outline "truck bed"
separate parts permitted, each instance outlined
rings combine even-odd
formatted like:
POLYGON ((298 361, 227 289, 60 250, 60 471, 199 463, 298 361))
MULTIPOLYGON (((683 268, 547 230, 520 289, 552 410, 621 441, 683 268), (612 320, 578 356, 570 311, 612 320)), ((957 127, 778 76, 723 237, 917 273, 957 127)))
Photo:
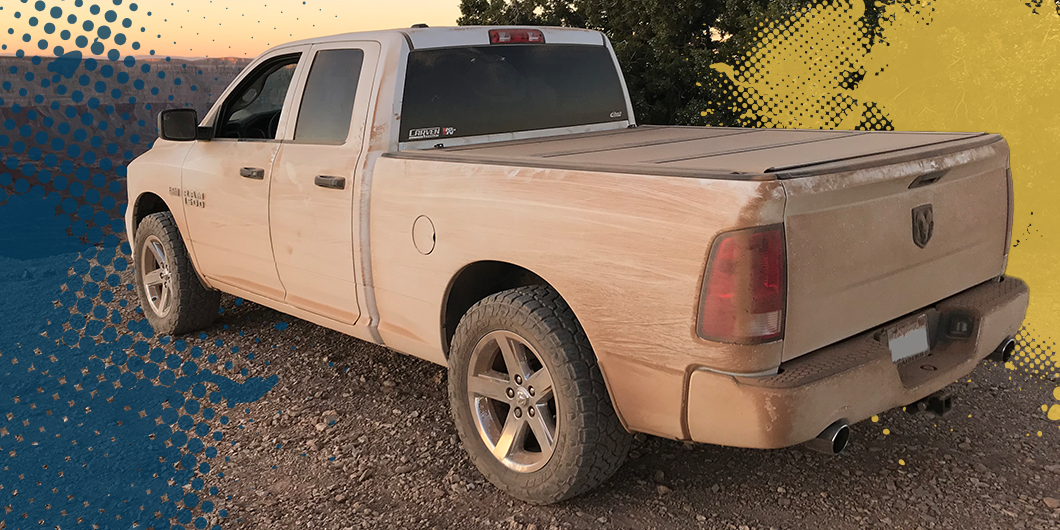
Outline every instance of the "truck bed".
POLYGON ((405 159, 595 173, 640 175, 777 182, 782 185, 788 273, 783 361, 792 359, 920 309, 1002 274, 1007 259, 1006 238, 1008 207, 1007 175, 1008 147, 999 135, 978 133, 883 132, 682 127, 643 127, 613 131, 398 153, 385 156, 405 159), (914 225, 917 211, 931 209, 933 231, 917 243, 914 225))
POLYGON ((392 157, 544 168, 740 180, 772 180, 815 174, 814 167, 829 166, 826 170, 834 172, 837 164, 847 168, 868 157, 888 159, 883 164, 905 156, 923 158, 998 141, 1000 136, 983 133, 960 133, 853 131, 641 126, 637 128, 424 150, 413 150, 385 155, 392 157))

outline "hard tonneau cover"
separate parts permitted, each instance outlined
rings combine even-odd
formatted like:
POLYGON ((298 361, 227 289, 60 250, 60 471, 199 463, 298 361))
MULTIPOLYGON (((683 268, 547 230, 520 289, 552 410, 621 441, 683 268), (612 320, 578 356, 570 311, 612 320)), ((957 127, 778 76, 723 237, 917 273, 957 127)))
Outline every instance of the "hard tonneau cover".
POLYGON ((384 155, 391 157, 461 162, 652 175, 750 180, 783 179, 851 168, 872 159, 871 165, 881 165, 902 159, 923 158, 1000 141, 1000 136, 981 133, 896 132, 641 126, 636 128, 423 150, 410 150, 384 155))

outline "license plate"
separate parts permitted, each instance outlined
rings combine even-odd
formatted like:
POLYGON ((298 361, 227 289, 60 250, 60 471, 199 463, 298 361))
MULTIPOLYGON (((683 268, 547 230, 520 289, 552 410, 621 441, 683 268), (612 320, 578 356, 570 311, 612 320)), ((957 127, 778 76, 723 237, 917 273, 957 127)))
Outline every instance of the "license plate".
POLYGON ((891 352, 892 361, 896 363, 908 358, 929 352, 927 321, 926 315, 921 315, 914 319, 900 324, 888 330, 888 345, 891 352))

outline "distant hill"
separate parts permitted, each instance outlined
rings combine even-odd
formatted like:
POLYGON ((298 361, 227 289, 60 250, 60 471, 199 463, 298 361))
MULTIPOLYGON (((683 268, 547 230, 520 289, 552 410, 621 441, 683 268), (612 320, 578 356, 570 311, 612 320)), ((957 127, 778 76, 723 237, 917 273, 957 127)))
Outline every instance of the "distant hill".
MULTIPOLYGON (((59 174, 62 167, 88 167, 92 174, 103 173, 108 180, 119 181, 122 189, 115 198, 118 204, 125 202, 124 180, 114 168, 143 153, 156 138, 156 117, 160 111, 171 108, 195 108, 204 116, 219 95, 251 60, 238 58, 172 59, 154 58, 126 62, 83 58, 73 53, 60 58, 0 57, 0 151, 4 164, 0 172, 10 172, 15 180, 22 178, 21 165, 31 163, 38 172, 53 163, 52 174, 59 174)), ((9 194, 12 189, 11 179, 1 178, 0 184, 9 194)), ((29 177, 30 185, 38 184, 38 177, 29 177)), ((50 182, 44 186, 50 192, 54 184, 50 182)))

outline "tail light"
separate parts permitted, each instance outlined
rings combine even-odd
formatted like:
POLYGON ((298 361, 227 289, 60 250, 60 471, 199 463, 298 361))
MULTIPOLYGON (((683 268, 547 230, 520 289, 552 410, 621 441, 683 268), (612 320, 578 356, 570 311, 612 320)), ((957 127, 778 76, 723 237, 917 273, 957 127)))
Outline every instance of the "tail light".
POLYGON ((756 344, 775 341, 783 338, 786 297, 786 255, 783 224, 724 233, 717 237, 711 250, 702 289, 697 331, 701 338, 721 342, 743 344, 756 344))
POLYGON ((490 39, 490 44, 545 44, 544 34, 540 30, 532 29, 512 29, 510 30, 493 30, 489 31, 490 39))

